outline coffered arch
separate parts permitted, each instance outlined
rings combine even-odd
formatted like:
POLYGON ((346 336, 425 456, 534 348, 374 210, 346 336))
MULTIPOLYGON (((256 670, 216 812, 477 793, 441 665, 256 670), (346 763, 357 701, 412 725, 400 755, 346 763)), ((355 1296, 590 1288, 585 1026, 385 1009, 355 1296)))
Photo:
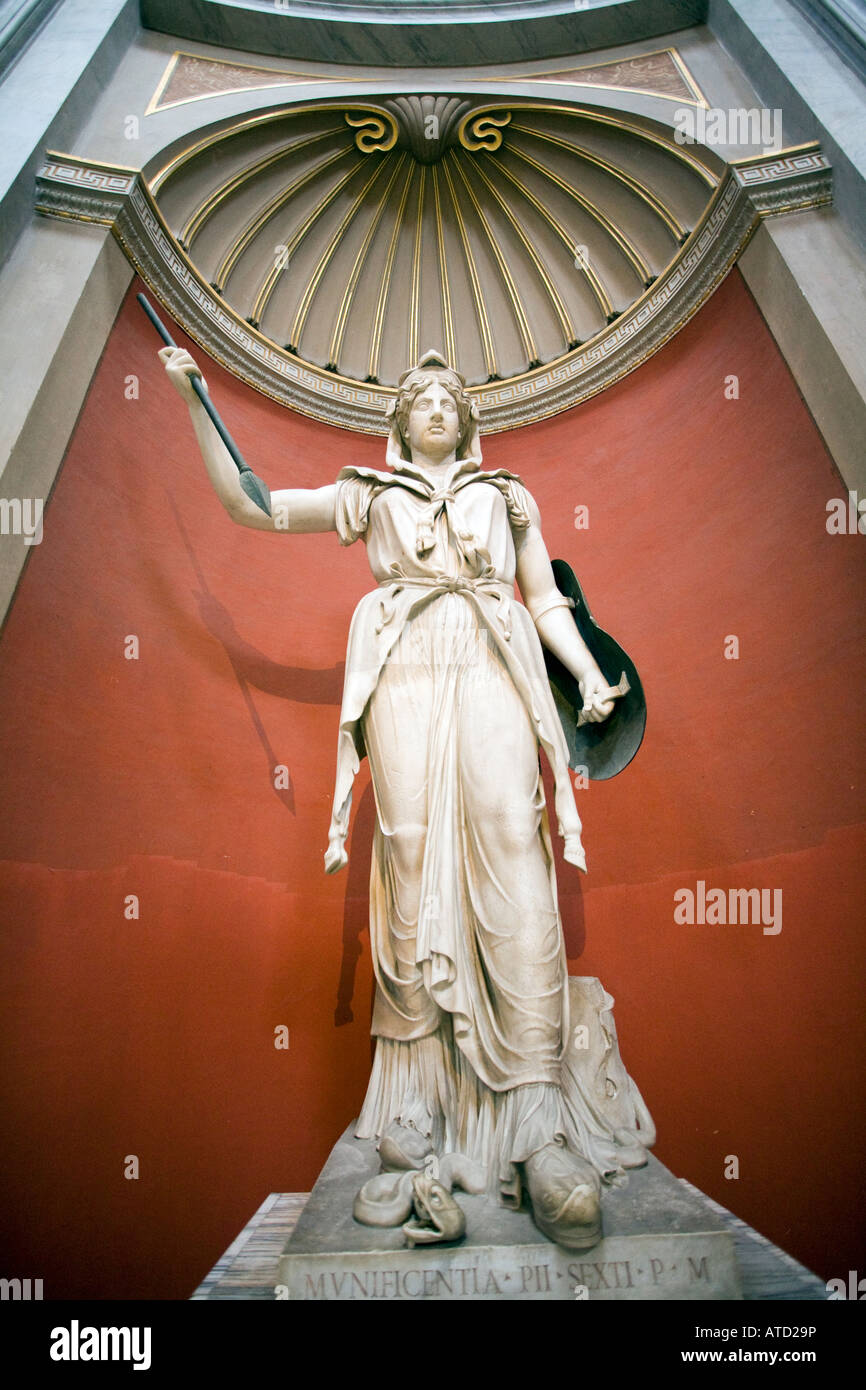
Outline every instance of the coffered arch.
POLYGON ((560 359, 616 321, 669 266, 705 210, 724 168, 718 160, 698 156, 644 122, 562 104, 513 100, 499 107, 455 96, 398 97, 370 105, 325 102, 284 108, 233 122, 194 141, 148 170, 151 193, 182 249, 227 305, 278 347, 318 368, 362 382, 393 386, 407 362, 429 343, 441 345, 473 385, 508 380, 560 359))
POLYGON ((578 404, 620 378, 671 339, 721 282, 764 217, 830 202, 830 165, 816 142, 724 162, 714 149, 678 142, 669 123, 604 105, 478 92, 363 94, 355 87, 350 95, 242 110, 176 137, 136 170, 75 155, 48 153, 37 179, 36 207, 45 214, 108 224, 134 267, 189 335, 243 380, 295 410, 352 429, 382 433, 400 372, 426 348, 443 350, 465 375, 489 432, 516 427, 578 404))

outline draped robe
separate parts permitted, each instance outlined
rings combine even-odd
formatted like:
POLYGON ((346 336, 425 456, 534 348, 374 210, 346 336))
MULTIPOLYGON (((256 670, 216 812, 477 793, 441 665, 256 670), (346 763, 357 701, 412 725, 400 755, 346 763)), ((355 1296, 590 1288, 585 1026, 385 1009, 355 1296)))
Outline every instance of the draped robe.
POLYGON ((437 479, 407 461, 390 473, 348 466, 337 476, 336 525, 343 545, 363 537, 377 589, 361 598, 349 634, 330 842, 342 848, 348 828, 353 779, 362 756, 368 755, 378 810, 370 885, 370 930, 376 992, 372 1031, 378 1040, 371 1080, 356 1131, 361 1138, 377 1135, 393 1120, 416 1127, 442 1148, 467 1152, 487 1166, 491 1184, 505 1201, 519 1202, 518 1163, 553 1137, 574 1139, 575 1126, 561 1095, 563 1040, 568 1036, 568 980, 538 749, 543 748, 553 772, 555 814, 567 857, 578 863, 580 824, 568 771, 568 756, 533 620, 514 594, 516 563, 514 535, 530 526, 535 505, 520 480, 506 470, 484 471, 470 458, 437 479))

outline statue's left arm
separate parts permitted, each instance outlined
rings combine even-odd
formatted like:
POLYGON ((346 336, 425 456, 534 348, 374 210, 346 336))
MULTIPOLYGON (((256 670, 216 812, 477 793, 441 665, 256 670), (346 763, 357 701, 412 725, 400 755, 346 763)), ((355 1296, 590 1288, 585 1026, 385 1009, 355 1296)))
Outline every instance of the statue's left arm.
POLYGON ((608 683, 579 633, 567 601, 556 586, 548 552, 542 534, 538 508, 527 493, 529 524, 513 531, 517 560, 517 581, 525 604, 534 622, 541 641, 577 679, 584 702, 584 714, 589 722, 601 722, 609 716, 614 707, 613 701, 601 699, 601 693, 608 690, 608 683))

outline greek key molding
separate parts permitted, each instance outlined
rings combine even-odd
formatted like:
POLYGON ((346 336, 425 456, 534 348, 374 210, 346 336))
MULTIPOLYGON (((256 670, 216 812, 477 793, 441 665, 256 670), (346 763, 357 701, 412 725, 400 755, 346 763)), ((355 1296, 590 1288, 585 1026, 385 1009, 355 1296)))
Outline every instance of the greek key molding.
MULTIPOLYGON (((564 357, 519 377, 471 388, 481 410, 484 430, 489 433, 515 428, 575 406, 622 378, 670 340, 692 317, 729 272, 764 217, 829 204, 832 200, 830 164, 816 143, 730 164, 703 216, 665 273, 613 324, 564 357)), ((325 371, 285 352, 242 320, 198 274, 166 226, 139 171, 54 153, 48 155, 37 176, 36 210, 45 215, 100 223, 109 227, 136 271, 185 332, 223 366, 264 394, 305 415, 352 430, 386 434, 385 412, 396 394, 393 389, 365 384, 325 371)))

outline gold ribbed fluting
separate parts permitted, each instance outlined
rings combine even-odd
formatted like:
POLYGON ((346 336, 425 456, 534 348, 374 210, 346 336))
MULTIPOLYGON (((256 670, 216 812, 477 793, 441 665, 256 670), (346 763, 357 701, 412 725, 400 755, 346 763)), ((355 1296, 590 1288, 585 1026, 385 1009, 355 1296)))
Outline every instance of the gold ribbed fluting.
POLYGON ((374 102, 313 103, 260 114, 209 133, 146 174, 158 206, 188 258, 234 311, 297 358, 351 380, 391 385, 425 346, 439 346, 473 384, 510 379, 557 360, 606 330, 671 263, 708 204, 719 173, 650 122, 559 104, 516 100, 473 106, 465 97, 374 102))

